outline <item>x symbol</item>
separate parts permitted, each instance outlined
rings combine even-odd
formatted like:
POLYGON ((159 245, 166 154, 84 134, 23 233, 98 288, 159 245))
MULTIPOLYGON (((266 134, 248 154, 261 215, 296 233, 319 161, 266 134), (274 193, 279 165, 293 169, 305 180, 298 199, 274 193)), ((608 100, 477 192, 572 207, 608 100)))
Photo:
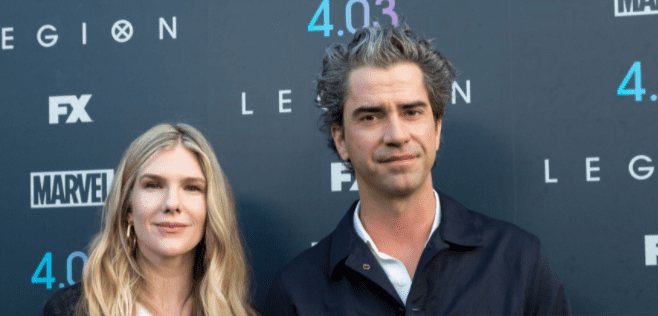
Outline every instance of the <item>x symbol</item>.
POLYGON ((123 43, 128 41, 132 37, 133 33, 133 28, 131 24, 126 20, 119 20, 113 25, 112 30, 112 35, 114 39, 118 42, 123 43))

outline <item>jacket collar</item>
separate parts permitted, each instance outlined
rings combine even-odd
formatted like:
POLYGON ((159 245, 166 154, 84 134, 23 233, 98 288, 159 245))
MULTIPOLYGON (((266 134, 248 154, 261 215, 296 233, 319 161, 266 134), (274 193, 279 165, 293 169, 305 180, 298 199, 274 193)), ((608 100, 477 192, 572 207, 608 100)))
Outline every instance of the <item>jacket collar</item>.
MULTIPOLYGON (((449 247, 450 244, 461 246, 474 247, 482 247, 482 239, 481 232, 474 221, 473 214, 461 204, 452 198, 437 190, 441 205, 441 220, 439 228, 431 236, 426 249, 431 248, 437 251, 449 247)), ((330 254, 330 267, 332 275, 336 266, 354 252, 359 243, 367 249, 364 242, 358 236, 353 225, 353 218, 356 206, 358 201, 355 201, 349 209, 346 215, 342 218, 337 227, 332 234, 330 254)))
POLYGON ((436 243, 440 240, 448 243, 461 246, 474 247, 479 247, 483 246, 482 233, 478 226, 476 225, 473 213, 460 203, 444 193, 438 191, 442 208, 441 212, 442 214, 441 223, 438 230, 440 237, 436 232, 432 238, 436 243))
POLYGON ((352 204, 347 213, 341 220, 332 234, 330 254, 330 269, 332 274, 338 264, 345 259, 348 255, 354 251, 355 247, 360 240, 352 224, 352 221, 358 200, 352 204))

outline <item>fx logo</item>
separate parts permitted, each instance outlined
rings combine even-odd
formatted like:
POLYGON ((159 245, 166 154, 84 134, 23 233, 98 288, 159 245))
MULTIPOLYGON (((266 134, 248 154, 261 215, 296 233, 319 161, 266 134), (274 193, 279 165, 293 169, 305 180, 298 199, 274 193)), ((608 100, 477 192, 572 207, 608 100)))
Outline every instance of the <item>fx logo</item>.
MULTIPOLYGON (((344 164, 340 162, 336 163, 331 163, 331 192, 342 192, 342 183, 345 182, 351 183, 352 179, 351 175, 348 171, 344 164)), ((358 185, 356 179, 351 186, 349 191, 358 191, 358 185)))
POLYGON ((49 97, 49 124, 59 124, 59 116, 68 114, 68 110, 66 106, 61 105, 70 104, 72 109, 71 112, 66 121, 67 124, 76 123, 78 120, 82 122, 88 123, 92 121, 85 109, 86 106, 92 95, 90 94, 82 94, 79 99, 74 95, 64 96, 53 96, 49 97))

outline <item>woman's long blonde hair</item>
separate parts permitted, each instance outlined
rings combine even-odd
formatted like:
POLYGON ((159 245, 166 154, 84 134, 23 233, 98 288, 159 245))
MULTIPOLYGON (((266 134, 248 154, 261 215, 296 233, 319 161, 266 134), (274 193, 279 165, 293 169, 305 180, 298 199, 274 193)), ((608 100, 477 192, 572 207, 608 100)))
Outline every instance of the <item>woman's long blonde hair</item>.
POLYGON ((127 235, 130 206, 130 197, 140 170, 154 154, 164 149, 172 147, 179 142, 195 154, 207 180, 207 217, 204 237, 197 247, 193 289, 191 296, 193 303, 193 315, 256 315, 248 303, 250 280, 241 237, 238 228, 233 197, 229 185, 210 144, 199 131, 186 124, 160 124, 150 129, 135 140, 125 152, 119 164, 108 196, 104 205, 102 227, 91 243, 89 259, 83 273, 82 293, 75 313, 79 315, 134 315, 137 303, 145 305, 141 297, 146 281, 135 256, 138 245, 133 238, 129 239, 127 235))

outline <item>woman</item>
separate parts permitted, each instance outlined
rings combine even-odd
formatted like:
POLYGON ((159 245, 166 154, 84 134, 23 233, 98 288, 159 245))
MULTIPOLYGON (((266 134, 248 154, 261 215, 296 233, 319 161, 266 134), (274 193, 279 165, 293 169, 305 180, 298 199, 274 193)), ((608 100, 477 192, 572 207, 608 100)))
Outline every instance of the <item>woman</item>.
POLYGON ((161 124, 152 128, 135 140, 126 151, 118 167, 105 205, 102 231, 92 240, 90 257, 84 269, 82 282, 57 292, 45 306, 42 315, 256 315, 247 302, 249 282, 242 242, 238 230, 232 196, 229 185, 209 143, 200 132, 186 124, 161 124))

